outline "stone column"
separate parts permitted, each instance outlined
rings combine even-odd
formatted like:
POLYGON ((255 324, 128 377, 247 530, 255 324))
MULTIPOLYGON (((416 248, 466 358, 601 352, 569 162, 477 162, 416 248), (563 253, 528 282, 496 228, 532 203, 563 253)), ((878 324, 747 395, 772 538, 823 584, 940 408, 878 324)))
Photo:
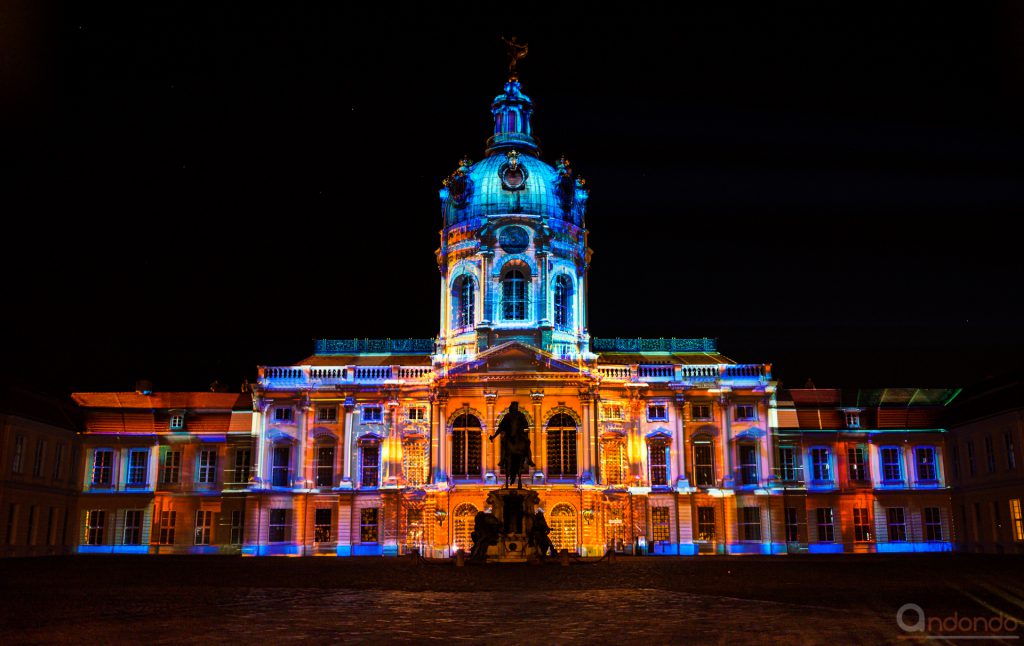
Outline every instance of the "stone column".
MULTIPOLYGON (((497 463, 497 456, 500 438, 484 442, 482 437, 484 455, 483 464, 484 462, 485 477, 491 475, 496 477, 497 463)), ((495 433, 495 409, 497 394, 496 390, 485 390, 484 395, 486 403, 486 428, 485 433, 489 436, 495 433)))
POLYGON ((728 394, 723 394, 719 399, 722 410, 722 443, 723 465, 723 488, 730 489, 734 487, 734 470, 732 420, 732 413, 731 409, 732 397, 728 394))
POLYGON ((592 390, 588 388, 578 390, 583 427, 581 431, 582 437, 582 450, 581 481, 586 484, 595 484, 599 481, 597 465, 597 449, 594 443, 594 438, 598 427, 595 398, 592 390))
MULTIPOLYGON (((548 326, 552 324, 549 319, 547 307, 548 301, 548 272, 547 265, 548 253, 545 251, 537 251, 535 255, 539 270, 539 287, 537 290, 537 318, 539 325, 548 326)), ((551 348, 545 348, 547 351, 551 348)))
POLYGON ((296 461, 295 481, 292 486, 299 486, 307 489, 311 474, 311 462, 310 455, 312 451, 312 442, 310 437, 313 419, 311 402, 308 393, 303 393, 297 405, 297 411, 296 430, 298 442, 298 455, 296 461))
POLYGON ((480 324, 485 325, 491 325, 493 314, 491 310, 491 291, 489 283, 489 278, 494 252, 487 248, 481 247, 480 255, 481 259, 480 294, 479 293, 481 311, 480 320, 480 324))
POLYGON ((448 477, 448 453, 447 446, 450 439, 447 424, 447 412, 448 396, 446 391, 438 390, 435 395, 435 399, 438 412, 437 417, 437 461, 435 468, 435 483, 447 483, 448 477))
POLYGON ((689 487, 689 478, 686 469, 686 456, 687 446, 685 434, 686 410, 685 393, 680 390, 675 393, 674 402, 675 424, 672 441, 672 467, 674 475, 675 488, 689 487))
POLYGON ((542 389, 531 390, 530 398, 531 397, 534 427, 531 439, 531 453, 536 466, 530 471, 531 475, 537 472, 544 472, 546 468, 546 463, 544 459, 544 453, 546 449, 542 444, 542 437, 541 429, 543 422, 541 418, 544 393, 542 389))
POLYGON ((353 429, 355 410, 355 402, 354 397, 346 396, 344 403, 344 409, 343 470, 342 481, 347 483, 351 486, 352 479, 353 437, 353 429))
POLYGON ((256 458, 258 462, 255 466, 254 472, 259 479, 261 488, 263 484, 269 482, 271 477, 271 467, 269 457, 269 440, 266 433, 267 427, 268 412, 270 404, 270 399, 263 397, 257 397, 253 399, 254 414, 254 426, 257 437, 256 458))

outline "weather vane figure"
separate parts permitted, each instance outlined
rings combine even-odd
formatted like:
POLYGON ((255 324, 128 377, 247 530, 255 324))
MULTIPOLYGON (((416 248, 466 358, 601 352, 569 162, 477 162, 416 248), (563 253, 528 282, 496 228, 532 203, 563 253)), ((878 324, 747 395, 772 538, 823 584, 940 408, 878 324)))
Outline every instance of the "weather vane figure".
POLYGON ((508 48, 509 66, 509 76, 510 80, 515 80, 518 78, 516 69, 518 61, 524 59, 528 53, 528 44, 524 43, 520 45, 517 41, 517 37, 514 36, 510 39, 502 38, 508 48))

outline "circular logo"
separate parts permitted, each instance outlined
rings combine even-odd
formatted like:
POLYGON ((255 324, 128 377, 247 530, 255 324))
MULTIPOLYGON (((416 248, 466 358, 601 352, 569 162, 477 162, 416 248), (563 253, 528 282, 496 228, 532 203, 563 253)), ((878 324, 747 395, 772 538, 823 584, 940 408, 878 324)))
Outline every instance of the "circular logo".
POLYGON ((499 234, 498 239, 499 244, 504 251, 508 253, 520 253, 526 249, 529 243, 529 235, 523 227, 517 226, 505 227, 499 234))

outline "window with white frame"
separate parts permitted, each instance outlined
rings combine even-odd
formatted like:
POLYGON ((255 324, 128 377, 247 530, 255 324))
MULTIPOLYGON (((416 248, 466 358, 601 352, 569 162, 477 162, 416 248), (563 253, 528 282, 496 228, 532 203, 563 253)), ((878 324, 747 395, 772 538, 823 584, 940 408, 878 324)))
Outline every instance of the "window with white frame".
POLYGON ((512 269, 506 273, 502 279, 502 309, 503 319, 507 321, 522 321, 527 319, 527 285, 528 281, 522 272, 516 269, 512 269))
POLYGON ((716 537, 716 531, 715 512, 714 507, 708 506, 698 506, 698 512, 697 535, 695 540, 702 541, 714 541, 716 537))
POLYGON ((288 541, 288 510, 284 508, 274 508, 270 510, 268 528, 268 542, 277 543, 288 541))
POLYGON ((850 480, 854 482, 866 482, 868 479, 868 468, 867 447, 863 445, 852 446, 847 448, 848 468, 848 475, 850 480))
POLYGON ((735 408, 736 421, 752 421, 757 419, 756 410, 756 406, 753 404, 737 404, 735 408))
POLYGON ((140 545, 142 541, 142 528, 143 510, 132 510, 130 509, 125 511, 125 518, 122 539, 122 544, 127 545, 140 545))
POLYGON ((905 514, 904 508, 900 507, 892 507, 887 509, 888 540, 891 542, 906 542, 907 538, 905 514))
POLYGON ((468 328, 473 326, 475 322, 475 299, 474 280, 469 276, 464 275, 456 279, 454 286, 452 307, 453 315, 453 328, 457 330, 468 328))
POLYGON ((64 443, 57 443, 55 446, 55 450, 54 461, 52 471, 52 479, 57 480, 61 479, 65 445, 64 447, 64 443))
POLYGON ((647 417, 648 421, 668 421, 668 406, 664 403, 656 403, 647 405, 647 417))
POLYGON ((38 439, 36 443, 36 449, 32 475, 35 477, 42 477, 43 473, 43 467, 47 444, 46 439, 38 439))
POLYGON ((176 511, 172 510, 165 510, 160 512, 159 529, 158 543, 161 545, 173 545, 175 541, 176 515, 176 511))
POLYGON ((148 469, 149 453, 148 449, 132 449, 129 453, 128 462, 127 485, 133 487, 142 487, 148 485, 148 469))
POLYGON ((1015 450, 1012 433, 1006 432, 1004 435, 1004 439, 1007 462, 1007 469, 1011 471, 1016 470, 1016 459, 1015 450))
POLYGON ((798 452, 798 448, 791 446, 780 446, 778 450, 778 467, 780 480, 784 482, 793 482, 799 480, 798 464, 797 460, 798 452))
POLYGON ((234 477, 234 483, 247 484, 251 476, 251 466, 252 462, 251 455, 251 449, 246 448, 235 449, 234 458, 234 477))
POLYGON ((233 545, 238 545, 242 544, 244 536, 244 513, 240 510, 233 510, 231 513, 230 538, 230 543, 233 545))
POLYGON ((937 481, 936 457, 935 447, 915 447, 915 459, 917 478, 918 482, 931 483, 937 481))
POLYGON ((986 455, 986 464, 988 473, 995 473, 996 469, 996 463, 994 447, 992 436, 988 435, 984 439, 986 455))
POLYGON ((216 482, 217 478, 217 449, 202 449, 199 454, 197 474, 197 482, 205 484, 212 484, 216 482))
POLYGON ((290 446, 280 444, 273 447, 271 474, 271 484, 275 487, 286 487, 290 486, 290 446))
POLYGON ((844 415, 846 424, 846 428, 851 429, 860 429, 860 411, 845 411, 844 415))
POLYGON ((331 444, 320 444, 316 447, 315 458, 315 486, 319 488, 328 488, 334 486, 335 445, 331 444))
POLYGON ((180 473, 182 452, 170 450, 165 448, 161 465, 161 483, 166 484, 176 484, 180 482, 180 473))
POLYGON ((290 407, 276 407, 274 410, 274 422, 289 422, 293 420, 293 409, 290 407))
POLYGON ((316 413, 318 422, 326 422, 331 423, 337 421, 337 407, 332 406, 318 408, 316 413))
POLYGON ((828 483, 832 482, 831 466, 831 450, 827 447, 814 447, 810 450, 812 470, 812 480, 817 483, 828 483))
POLYGON ((755 444, 745 443, 738 446, 740 484, 746 486, 751 486, 759 484, 758 471, 757 448, 755 444))
POLYGON ((208 510, 197 510, 196 513, 194 543, 196 545, 211 545, 211 538, 213 522, 213 512, 208 510))
POLYGON ((941 521, 941 516, 939 507, 925 507, 923 510, 923 522, 925 541, 943 541, 943 536, 941 521))
POLYGON ((22 473, 24 462, 24 454, 25 436, 19 434, 14 436, 15 438, 12 465, 12 472, 18 474, 22 473))
POLYGON ((86 512, 86 544, 94 546, 104 544, 104 531, 105 527, 106 511, 102 510, 90 510, 86 512))
POLYGON ((407 410, 407 420, 410 422, 423 422, 427 421, 427 406, 410 406, 407 410))
POLYGON ((329 508, 316 508, 314 515, 314 543, 325 543, 332 541, 332 510, 329 508))
POLYGON ((110 486, 112 483, 113 469, 114 451, 107 449, 96 449, 94 452, 91 483, 97 486, 110 486))
POLYGON ((383 418, 382 410, 382 406, 364 406, 361 410, 361 419, 363 423, 381 423, 383 418))
POLYGON ((547 457, 548 476, 552 478, 576 477, 577 473, 577 427, 574 419, 566 414, 560 413, 553 416, 548 422, 546 429, 547 457))
POLYGON ((973 477, 976 475, 976 459, 974 443, 972 439, 968 439, 966 445, 967 451, 968 467, 969 475, 973 477))
POLYGON ((601 410, 602 419, 611 420, 620 420, 624 419, 624 410, 622 405, 618 403, 602 403, 601 410))
POLYGON ((889 446, 880 448, 880 457, 883 483, 897 483, 902 482, 903 478, 902 474, 901 451, 899 447, 889 446))
POLYGON ((830 543, 835 541, 834 513, 833 508, 829 507, 816 508, 816 515, 817 537, 818 542, 825 542, 830 543))
POLYGON ((711 440, 695 440, 693 443, 694 460, 693 465, 696 486, 703 487, 712 487, 716 484, 714 460, 714 448, 711 440))
POLYGON ((695 421, 713 421, 713 409, 710 403, 693 402, 695 403, 691 403, 691 419, 695 421))
POLYGON ((797 510, 795 507, 784 507, 784 521, 786 541, 792 543, 799 541, 799 524, 797 510))
POLYGON ((376 487, 379 485, 380 467, 380 445, 376 442, 364 442, 361 447, 361 465, 360 463, 361 474, 360 483, 362 487, 376 487))
POLYGON ((650 481, 651 486, 667 486, 669 474, 668 469, 669 441, 665 439, 659 438, 650 441, 648 446, 649 452, 649 459, 650 481))
POLYGON ((182 430, 184 427, 185 415, 180 413, 170 415, 169 424, 169 430, 182 430))
POLYGON ((452 441, 451 474, 457 477, 479 477, 481 469, 482 424, 475 415, 465 412, 456 417, 452 425, 452 441))
POLYGON ((761 541, 760 508, 756 506, 741 507, 740 524, 741 540, 746 541, 761 541))
POLYGON ((858 542, 867 542, 871 541, 871 531, 868 508, 853 508, 854 528, 854 539, 858 542))
POLYGON ((570 278, 564 274, 556 277, 554 291, 554 312, 555 326, 561 328, 566 328, 570 326, 571 322, 572 283, 570 278))

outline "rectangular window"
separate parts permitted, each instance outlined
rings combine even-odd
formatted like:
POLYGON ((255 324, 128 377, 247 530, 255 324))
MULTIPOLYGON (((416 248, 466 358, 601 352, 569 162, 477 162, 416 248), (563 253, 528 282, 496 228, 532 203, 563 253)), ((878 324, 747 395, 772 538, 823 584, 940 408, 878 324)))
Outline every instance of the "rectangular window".
POLYGON ((716 531, 714 507, 706 506, 700 506, 698 509, 698 529, 697 540, 702 541, 715 541, 716 531))
POLYGON ((609 404, 602 404, 601 411, 602 415, 602 419, 615 420, 620 420, 624 418, 622 405, 618 404, 609 404))
POLYGON ((213 512, 205 510, 196 510, 194 545, 211 545, 211 538, 213 522, 213 512))
POLYGON ((860 429, 860 412, 854 411, 846 411, 845 414, 846 427, 850 429, 860 429))
POLYGON ((169 430, 182 430, 184 427, 184 414, 171 414, 169 422, 169 430))
POLYGON ((880 454, 883 482, 888 483, 898 483, 903 481, 902 475, 901 458, 899 447, 881 447, 880 454))
POLYGON ((901 507, 893 507, 887 509, 888 538, 890 542, 907 542, 907 537, 905 515, 905 510, 901 507))
POLYGON ((426 484, 427 476, 427 445, 426 441, 409 439, 404 443, 402 455, 403 463, 403 472, 405 479, 405 484, 413 486, 420 486, 426 484))
POLYGON ((127 485, 134 487, 141 487, 148 485, 148 467, 149 453, 147 449, 134 449, 129 452, 128 461, 127 485))
POLYGON ((330 542, 332 539, 332 510, 329 508, 319 508, 315 510, 314 527, 314 542, 319 543, 330 542))
POLYGON ((200 451, 199 461, 197 475, 197 481, 200 483, 211 484, 216 482, 217 478, 217 449, 205 449, 200 451))
POLYGON ((712 443, 707 441, 694 442, 694 471, 697 486, 710 487, 715 485, 713 449, 712 443))
POLYGON ((276 446, 273 450, 272 473, 272 486, 279 487, 286 487, 290 486, 289 470, 290 470, 290 447, 286 446, 276 446))
POLYGON ((173 545, 175 541, 176 511, 170 510, 165 510, 160 513, 159 532, 159 539, 158 541, 160 545, 173 545))
POLYGON ((33 466, 33 477, 42 477, 43 473, 43 467, 47 441, 39 438, 36 443, 36 448, 33 466))
POLYGON ((792 482, 798 480, 797 459, 797 451, 795 447, 779 447, 779 475, 781 480, 785 482, 792 482))
POLYGON ((6 532, 6 544, 14 546, 16 538, 16 523, 19 507, 16 503, 11 503, 8 508, 8 512, 6 532))
POLYGON ((166 450, 163 456, 163 461, 161 467, 161 482, 165 484, 176 484, 180 482, 180 472, 182 451, 176 451, 166 450))
MULTIPOLYGON (((991 501, 992 533, 993 542, 997 544, 1000 542, 1001 524, 1001 518, 999 510, 999 504, 995 501, 991 501)), ((32 516, 30 512, 30 532, 31 530, 32 516)))
POLYGON ((986 465, 988 473, 994 473, 996 469, 996 464, 993 441, 991 435, 985 437, 986 465))
POLYGON ((786 537, 786 541, 792 543, 799 541, 799 534, 797 509, 793 507, 786 507, 784 510, 784 520, 786 537))
POLYGON ((317 422, 337 422, 337 407, 331 406, 332 407, 317 408, 317 422))
POLYGON ((241 545, 244 537, 244 515, 242 510, 232 510, 231 515, 230 539, 231 545, 241 545))
POLYGON ((830 460, 830 450, 826 447, 811 448, 812 474, 813 481, 817 483, 830 483, 832 480, 830 460))
POLYGON ((32 504, 29 509, 27 528, 27 545, 36 545, 36 506, 32 504))
POLYGON ((712 406, 708 403, 691 403, 691 419, 695 421, 710 421, 713 419, 712 406))
POLYGON ((647 407, 647 417, 648 421, 668 421, 667 405, 663 404, 652 404, 647 407))
POLYGON ((114 452, 110 450, 101 449, 94 452, 92 475, 91 481, 93 485, 108 486, 112 485, 113 464, 114 452))
POLYGON ((378 423, 382 422, 382 408, 379 406, 368 406, 362 408, 362 423, 378 423))
POLYGON ((740 484, 749 486, 758 484, 757 451, 756 446, 751 444, 742 444, 738 446, 739 458, 740 484))
POLYGON ((756 412, 756 406, 752 404, 738 404, 735 408, 736 417, 734 418, 738 421, 751 421, 757 419, 756 412))
POLYGON ((1019 542, 1024 542, 1024 516, 1022 516, 1022 509, 1020 499, 1010 499, 1009 503, 1013 528, 1014 541, 1019 542))
POLYGON ((1011 471, 1016 470, 1016 462, 1015 449, 1012 434, 1008 432, 1004 434, 1004 439, 1007 462, 1007 469, 1011 471))
POLYGON ((923 512, 924 533, 926 541, 943 541, 940 510, 938 507, 924 507, 923 512))
POLYGON ((627 466, 625 445, 624 441, 612 439, 601 442, 602 463, 602 471, 606 485, 618 485, 625 484, 626 480, 626 470, 627 466))
POLYGON ((869 518, 869 512, 868 508, 853 508, 855 542, 866 542, 871 540, 871 530, 869 518))
POLYGON ((52 471, 52 479, 57 480, 61 479, 65 445, 62 443, 56 443, 55 448, 54 461, 52 471))
POLYGON ((662 506, 656 506, 651 508, 651 537, 653 542, 666 542, 670 540, 670 531, 669 508, 662 506))
POLYGON ((360 540, 364 543, 374 543, 378 541, 378 522, 379 508, 362 508, 360 514, 360 540))
POLYGON ((86 545, 102 545, 104 542, 104 532, 106 511, 102 510, 91 510, 86 512, 86 545))
POLYGON ((407 415, 408 422, 423 422, 427 420, 427 408, 424 406, 412 406, 408 408, 407 415))
POLYGON ((932 483, 937 481, 937 476, 935 454, 935 449, 932 447, 916 447, 915 449, 917 478, 919 482, 932 483))
POLYGON ((669 447, 667 443, 654 441, 650 443, 649 447, 650 473, 650 484, 653 486, 666 486, 668 483, 668 457, 669 447))
POLYGON ((954 478, 959 481, 960 478, 960 457, 959 444, 955 442, 952 446, 952 450, 951 459, 954 478))
POLYGON ((55 526, 56 508, 51 506, 48 511, 46 537, 46 544, 51 546, 55 545, 55 526))
POLYGON ((251 449, 245 448, 235 450, 234 471, 234 483, 247 484, 251 476, 251 449))
POLYGON ((274 422, 290 422, 293 418, 293 410, 289 407, 279 407, 274 409, 274 422))
POLYGON ((752 507, 741 507, 740 526, 742 540, 747 541, 761 541, 760 508, 756 506, 752 507))
POLYGON ((847 455, 848 459, 849 479, 854 482, 864 482, 868 480, 867 457, 867 448, 861 444, 857 446, 848 448, 847 455))
POLYGON ((19 475, 23 470, 24 455, 25 435, 15 435, 13 458, 12 465, 12 472, 19 475))
POLYGON ((319 446, 316 450, 315 487, 329 488, 334 486, 334 473, 335 451, 334 446, 319 446))
POLYGON ((816 509, 817 531, 817 536, 818 542, 835 542, 834 523, 834 516, 832 507, 816 509))
POLYGON ((125 519, 122 544, 127 545, 140 545, 142 541, 142 524, 143 510, 125 510, 125 519))
POLYGON ((288 540, 287 509, 276 508, 270 510, 269 517, 268 534, 270 542, 284 542, 288 540))
POLYGON ((966 445, 967 447, 968 469, 969 475, 973 477, 976 475, 976 460, 974 444, 973 440, 968 440, 966 445))
POLYGON ((366 487, 374 487, 378 486, 379 469, 379 445, 374 444, 363 446, 361 450, 362 459, 361 474, 361 486, 366 487))

